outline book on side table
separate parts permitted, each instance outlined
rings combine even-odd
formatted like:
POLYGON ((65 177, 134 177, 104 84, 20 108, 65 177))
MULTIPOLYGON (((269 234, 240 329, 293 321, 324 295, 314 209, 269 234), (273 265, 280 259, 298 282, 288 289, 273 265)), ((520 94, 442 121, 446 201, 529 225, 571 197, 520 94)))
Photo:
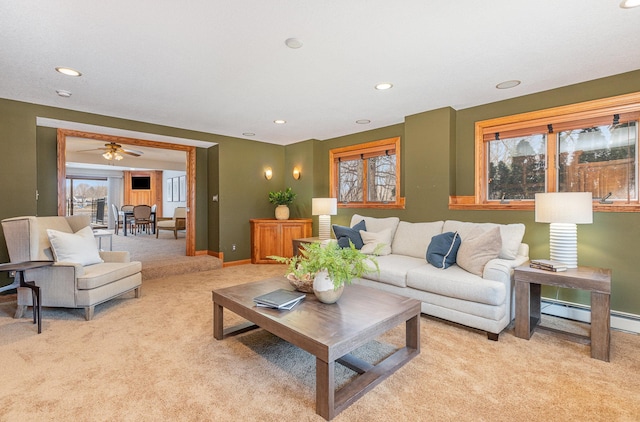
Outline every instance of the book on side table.
POLYGON ((303 293, 284 289, 279 289, 274 291, 258 296, 253 299, 256 305, 260 307, 267 307, 282 310, 290 310, 307 296, 303 293))
POLYGON ((557 261, 550 260, 544 259, 535 259, 530 261, 530 267, 533 268, 539 269, 556 272, 566 271, 568 267, 564 263, 557 261))

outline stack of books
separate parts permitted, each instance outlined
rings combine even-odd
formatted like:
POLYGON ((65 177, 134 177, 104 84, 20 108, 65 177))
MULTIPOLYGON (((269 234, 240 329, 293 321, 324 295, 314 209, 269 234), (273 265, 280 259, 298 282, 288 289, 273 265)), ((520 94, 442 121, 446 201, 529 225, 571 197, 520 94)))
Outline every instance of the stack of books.
POLYGON ((261 307, 265 307, 282 310, 290 310, 299 303, 307 296, 304 293, 282 289, 279 289, 254 298, 255 306, 261 307))
POLYGON ((557 272, 566 271, 568 267, 564 263, 556 261, 543 259, 536 259, 530 261, 530 267, 550 271, 557 272))

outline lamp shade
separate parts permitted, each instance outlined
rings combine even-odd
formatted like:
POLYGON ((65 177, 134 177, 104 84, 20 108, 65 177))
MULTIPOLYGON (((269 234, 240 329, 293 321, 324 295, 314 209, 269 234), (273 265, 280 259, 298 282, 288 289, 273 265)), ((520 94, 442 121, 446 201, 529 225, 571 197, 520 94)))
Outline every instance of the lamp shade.
POLYGON ((539 193, 535 194, 535 221, 543 223, 560 223, 591 224, 593 221, 592 192, 554 192, 552 193, 539 193))
POLYGON ((312 215, 337 215, 337 198, 312 198, 312 215))

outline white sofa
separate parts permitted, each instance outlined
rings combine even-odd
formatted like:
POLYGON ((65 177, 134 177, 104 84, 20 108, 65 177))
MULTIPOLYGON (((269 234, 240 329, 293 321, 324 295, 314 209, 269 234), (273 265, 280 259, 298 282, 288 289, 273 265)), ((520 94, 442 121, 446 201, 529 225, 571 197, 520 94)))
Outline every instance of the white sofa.
POLYGON ((354 214, 351 220, 351 228, 364 220, 367 232, 382 232, 391 229, 391 254, 377 256, 379 271, 354 280, 354 283, 373 287, 420 300, 422 304, 421 311, 426 314, 484 331, 490 340, 498 340, 498 335, 511 321, 514 316, 514 288, 513 269, 528 261, 529 246, 521 242, 526 228, 523 224, 500 225, 491 223, 471 223, 452 220, 418 223, 400 221, 397 217, 375 218, 354 214), (499 255, 488 261, 481 270, 481 275, 473 274, 455 264, 445 269, 435 267, 426 261, 426 252, 433 236, 448 232, 457 232, 463 244, 472 233, 483 233, 493 229, 496 237, 495 227, 499 227, 499 255))
MULTIPOLYGON (((101 262, 86 266, 74 261, 60 261, 53 255, 51 243, 46 230, 51 229, 64 234, 76 234, 90 226, 89 216, 83 215, 67 217, 58 216, 39 217, 30 216, 11 218, 2 220, 2 226, 11 262, 38 261, 55 261, 51 266, 25 271, 25 278, 39 286, 41 291, 42 306, 73 308, 84 308, 86 320, 92 320, 95 306, 131 290, 135 290, 135 296, 139 298, 142 282, 140 261, 130 261, 129 251, 98 251, 90 230, 89 249, 95 246, 95 252, 101 262)), ((20 318, 26 307, 32 305, 32 297, 27 288, 18 288, 16 319, 20 318)), ((87 249, 87 253, 94 252, 87 249)))

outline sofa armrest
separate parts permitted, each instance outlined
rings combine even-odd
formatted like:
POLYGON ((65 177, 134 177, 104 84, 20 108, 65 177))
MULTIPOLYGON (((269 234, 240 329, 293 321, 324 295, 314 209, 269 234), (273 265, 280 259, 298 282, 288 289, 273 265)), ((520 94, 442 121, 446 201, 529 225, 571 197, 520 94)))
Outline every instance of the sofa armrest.
POLYGON ((485 265, 483 272, 483 278, 485 279, 497 281, 510 284, 514 268, 519 266, 525 263, 529 260, 528 256, 517 255, 515 259, 501 259, 499 258, 491 260, 485 265))
POLYGON ((101 251, 100 254, 101 258, 106 262, 121 262, 126 263, 130 262, 130 253, 127 251, 101 251))

